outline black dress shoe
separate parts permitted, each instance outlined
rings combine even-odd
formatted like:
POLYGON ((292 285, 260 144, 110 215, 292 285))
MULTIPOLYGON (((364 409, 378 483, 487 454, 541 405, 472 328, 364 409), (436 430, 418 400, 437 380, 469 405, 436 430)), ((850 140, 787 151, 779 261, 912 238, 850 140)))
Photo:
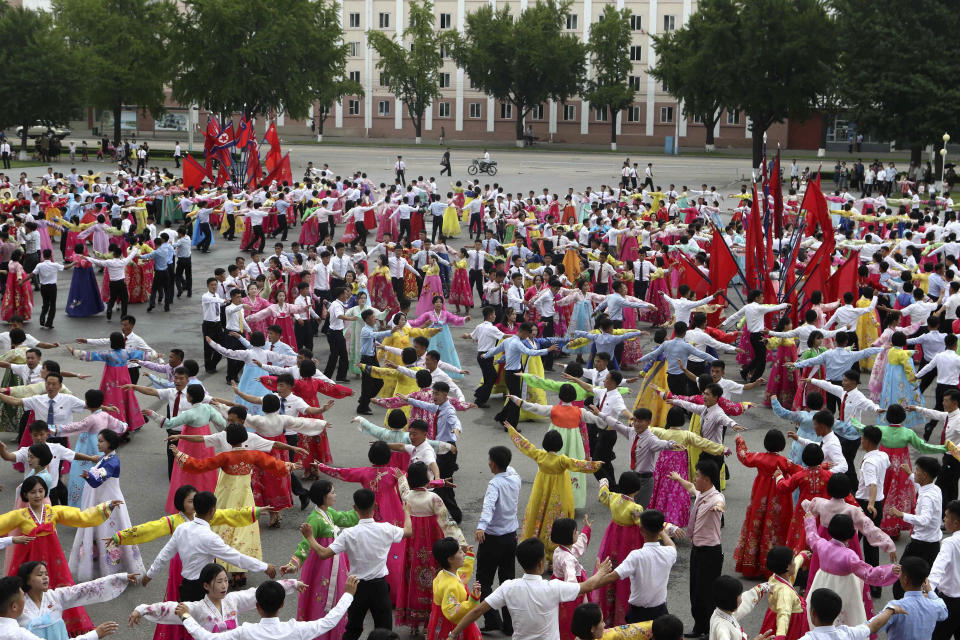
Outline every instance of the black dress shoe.
POLYGON ((486 403, 476 403, 478 408, 489 408, 489 405, 486 403))
POLYGON ((147 313, 153 312, 152 311, 154 308, 154 306, 149 306, 147 310, 146 309, 147 313))
POLYGON ((357 413, 359 415, 373 415, 373 412, 369 409, 359 410, 358 408, 357 413))

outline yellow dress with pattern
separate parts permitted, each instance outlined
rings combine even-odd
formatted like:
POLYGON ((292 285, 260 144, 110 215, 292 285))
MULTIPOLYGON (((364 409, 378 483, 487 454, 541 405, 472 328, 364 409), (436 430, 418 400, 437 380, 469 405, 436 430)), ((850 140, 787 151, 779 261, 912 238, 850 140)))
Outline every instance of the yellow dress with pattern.
POLYGON ((569 471, 578 471, 584 473, 595 473, 603 464, 599 461, 594 462, 574 459, 564 455, 550 452, 538 448, 511 427, 508 431, 512 441, 519 450, 537 463, 538 469, 523 520, 521 539, 537 537, 546 545, 547 557, 551 559, 556 545, 549 540, 553 522, 559 518, 571 518, 574 514, 574 499, 569 471))
POLYGON ((475 561, 475 556, 473 552, 468 552, 465 557, 463 566, 454 574, 449 571, 441 569, 433 581, 433 603, 435 607, 439 607, 443 617, 452 626, 458 624, 469 611, 476 607, 479 602, 471 596, 466 586, 473 572, 475 561))
POLYGON ((653 640, 652 627, 653 621, 647 621, 636 623, 606 628, 600 640, 653 640))
MULTIPOLYGON (((865 349, 871 346, 879 338, 879 324, 876 311, 871 312, 861 315, 858 319, 855 331, 860 349, 865 349)), ((872 369, 875 361, 875 357, 870 357, 859 360, 859 366, 864 370, 872 369)), ((870 300, 862 297, 856 301, 855 307, 859 308, 864 308, 870 306, 870 300)))
MULTIPOLYGON (((137 545, 147 543, 163 536, 172 535, 173 531, 188 519, 182 512, 146 522, 120 531, 113 535, 113 540, 116 544, 127 545, 137 545)), ((218 509, 209 523, 211 527, 225 526, 236 527, 246 527, 257 522, 261 509, 257 507, 239 509, 218 509)))

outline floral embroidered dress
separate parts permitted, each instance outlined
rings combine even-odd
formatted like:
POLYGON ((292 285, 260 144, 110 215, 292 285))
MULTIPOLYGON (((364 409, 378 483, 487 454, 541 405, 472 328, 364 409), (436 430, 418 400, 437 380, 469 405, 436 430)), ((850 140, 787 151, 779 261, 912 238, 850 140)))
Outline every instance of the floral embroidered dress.
POLYGON ((725 446, 702 437, 682 427, 666 429, 650 427, 651 433, 661 439, 674 441, 686 449, 682 451, 663 450, 658 454, 654 472, 654 485, 648 507, 659 510, 664 514, 665 520, 679 527, 685 527, 689 524, 690 502, 689 494, 680 484, 670 478, 670 474, 675 471, 684 479, 689 480, 689 460, 691 451, 696 451, 698 456, 701 451, 714 455, 723 455, 727 450, 725 446))
MULTIPOLYGON (((806 382, 800 382, 793 399, 792 409, 796 411, 803 410, 806 406, 806 396, 811 391, 818 391, 815 387, 806 382)), ((803 367, 798 380, 803 380, 809 378, 814 379, 825 380, 825 367, 821 365, 803 367)), ((805 360, 818 356, 828 350, 822 346, 818 348, 810 348, 805 350, 798 358, 799 361, 805 360)))
POLYGON ((39 607, 31 596, 25 596, 23 612, 17 620, 21 627, 46 640, 68 640, 69 634, 63 618, 64 610, 78 608, 90 604, 106 602, 116 598, 130 585, 127 573, 117 573, 99 579, 70 586, 49 589, 43 592, 39 607))
POLYGON ((539 537, 546 547, 548 557, 552 559, 553 551, 556 545, 550 541, 550 533, 554 521, 559 518, 574 516, 574 498, 569 471, 592 473, 600 469, 603 463, 574 459, 564 455, 545 451, 536 447, 512 427, 509 430, 510 438, 518 449, 537 463, 538 470, 524 516, 521 538, 539 537))
POLYGON ((789 496, 798 490, 799 496, 794 507, 784 543, 793 550, 795 554, 807 549, 803 522, 806 512, 802 505, 805 500, 811 500, 815 498, 828 498, 827 484, 832 474, 826 467, 819 465, 815 467, 797 467, 796 471, 787 477, 778 479, 776 486, 781 494, 789 496))
POLYGON ((115 406, 118 410, 117 415, 119 419, 127 423, 129 430, 135 430, 142 426, 145 421, 135 393, 132 389, 122 390, 122 385, 131 383, 128 366, 128 362, 133 359, 143 360, 148 356, 146 351, 138 349, 112 349, 103 351, 75 351, 74 356, 78 359, 86 361, 99 361, 104 362, 104 371, 99 387, 104 395, 104 404, 115 406))
MULTIPOLYGON (((458 353, 454 344, 450 326, 462 326, 468 318, 453 314, 445 309, 437 313, 431 306, 428 310, 409 322, 411 327, 420 327, 427 325, 435 329, 439 329, 439 332, 430 337, 429 349, 438 351, 441 355, 441 360, 455 367, 459 370, 461 365, 458 353)), ((452 379, 462 379, 464 375, 458 371, 448 373, 452 379)))
MULTIPOLYGON (((808 631, 808 624, 806 612, 806 603, 800 596, 793 585, 793 580, 783 578, 778 575, 772 575, 769 580, 769 589, 767 593, 769 607, 763 619, 761 629, 762 633, 773 631, 775 640, 797 640, 808 631)), ((801 567, 805 559, 803 555, 795 555, 788 577, 794 578, 801 567)))
MULTIPOLYGON (((609 557, 614 566, 618 566, 632 550, 642 547, 644 542, 639 526, 643 507, 635 502, 631 497, 610 491, 606 480, 601 480, 598 500, 610 510, 611 520, 604 533, 597 552, 598 564, 609 557)), ((602 611, 604 622, 609 625, 623 624, 629 607, 630 583, 629 579, 623 579, 602 587, 594 592, 592 600, 598 603, 602 611)))
MULTIPOLYGON (((554 552, 552 568, 553 572, 553 579, 580 584, 588 578, 586 572, 579 560, 585 551, 590 539, 591 528, 585 525, 572 546, 559 545, 554 552)), ((559 623, 561 640, 573 640, 577 637, 570 630, 573 613, 577 606, 587 600, 583 594, 570 602, 561 602, 559 606, 559 623)))
MULTIPOLYGON (((913 351, 892 347, 887 352, 887 365, 884 373, 880 395, 877 403, 881 408, 885 408, 894 403, 899 404, 904 407, 913 405, 920 406, 924 405, 923 397, 917 385, 918 381, 916 377, 912 362, 913 351)), ((902 426, 911 429, 919 429, 923 427, 925 419, 922 413, 907 411, 907 417, 902 426)))
POLYGON ((736 455, 744 466, 756 468, 757 474, 752 487, 751 498, 734 555, 737 571, 747 577, 767 576, 766 555, 771 548, 784 543, 792 514, 792 501, 789 495, 779 494, 773 476, 776 470, 789 474, 797 470, 797 466, 782 455, 770 452, 758 453, 749 452, 742 437, 738 436, 736 440, 736 455))
POLYGON ((773 360, 764 395, 764 405, 769 407, 771 397, 776 396, 783 406, 792 406, 798 389, 800 378, 799 372, 788 368, 787 364, 797 361, 797 352, 796 341, 791 338, 769 338, 768 343, 768 358, 773 360))
MULTIPOLYGON (((475 563, 474 552, 467 552, 463 566, 459 568, 455 574, 447 570, 441 569, 433 580, 433 598, 430 617, 427 627, 427 640, 446 640, 449 634, 465 615, 479 603, 470 593, 469 582, 475 563)), ((481 634, 476 624, 472 623, 458 636, 458 640, 481 640, 481 634)))

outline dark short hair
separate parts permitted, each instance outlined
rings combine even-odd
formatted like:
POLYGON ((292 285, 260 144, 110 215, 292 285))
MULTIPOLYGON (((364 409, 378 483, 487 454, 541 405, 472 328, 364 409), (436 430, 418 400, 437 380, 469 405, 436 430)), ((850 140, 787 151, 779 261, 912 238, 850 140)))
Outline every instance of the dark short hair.
POLYGON ((801 455, 801 459, 805 466, 810 467, 814 467, 822 464, 824 460, 824 456, 822 448, 818 444, 812 443, 805 446, 801 455))
POLYGON ((785 573, 789 570, 794 557, 791 547, 780 545, 772 547, 768 552, 766 559, 766 569, 772 573, 777 574, 785 573))
POLYGON ((217 502, 216 496, 212 492, 204 491, 200 491, 194 497, 194 505, 197 515, 202 516, 207 514, 216 508, 217 502))
POLYGON ((852 519, 849 515, 841 513, 833 516, 830 521, 827 527, 828 532, 833 539, 844 542, 853 537, 856 531, 852 519))
POLYGON ((663 513, 655 509, 647 509, 641 513, 641 524, 642 528, 651 533, 659 534, 665 526, 665 519, 663 513))
POLYGON ((559 545, 572 545, 575 540, 575 534, 577 526, 576 521, 571 518, 558 518, 553 521, 550 533, 550 541, 559 545))
POLYGON ((819 588, 814 590, 810 597, 810 606, 813 612, 817 617, 820 623, 824 625, 831 626, 842 611, 843 605, 842 598, 835 592, 827 588, 819 588))
POLYGON ((489 448, 488 454, 488 458, 496 467, 502 471, 505 471, 509 465, 512 459, 512 452, 507 447, 500 445, 489 448))
POLYGON ((738 600, 743 591, 743 584, 737 579, 728 575, 721 575, 714 579, 712 586, 714 594, 714 602, 715 606, 722 610, 729 611, 733 611, 737 609, 738 605, 738 600))
POLYGON ((371 444, 368 451, 368 459, 371 464, 379 466, 386 465, 390 460, 393 453, 386 442, 377 440, 371 444))
POLYGON ((651 629, 653 640, 681 640, 683 633, 683 623, 679 618, 671 614, 665 614, 652 621, 651 629))
POLYGON ((45 495, 49 495, 49 488, 44 480, 39 476, 34 475, 25 479, 21 485, 20 490, 20 496, 24 503, 28 501, 27 495, 35 486, 39 485, 43 487, 45 491, 45 495))
POLYGON ((929 456, 921 456, 914 462, 914 466, 922 470, 932 478, 937 478, 942 469, 940 462, 936 458, 929 456))
POLYGON ((862 432, 863 439, 875 445, 879 445, 882 439, 883 434, 880 428, 872 425, 865 427, 862 432))
POLYGON ((544 544, 539 538, 531 537, 520 542, 517 546, 516 554, 517 560, 525 572, 533 572, 545 557, 545 549, 544 544))
POLYGON ((17 576, 7 576, 0 579, 0 614, 6 614, 15 600, 21 595, 21 579, 17 576))
POLYGON ((177 511, 182 512, 184 509, 184 504, 187 497, 191 494, 197 491, 195 487, 188 484, 180 486, 175 492, 174 497, 174 505, 177 511))
POLYGON ((776 453, 782 451, 786 446, 786 439, 782 431, 775 429, 771 429, 766 432, 764 439, 764 447, 766 451, 776 453))
POLYGON ((695 470, 700 471, 702 475, 710 479, 712 485, 716 488, 720 488, 719 468, 715 461, 710 460, 700 459, 695 466, 695 470))
POLYGON ((921 586, 930 574, 931 567, 929 563, 922 558, 915 556, 908 556, 900 559, 901 575, 906 576, 910 584, 917 587, 921 586))
POLYGON ((602 621, 602 612, 600 606, 595 603, 582 603, 575 608, 571 620, 571 631, 574 636, 582 640, 593 640, 592 628, 602 621))
POLYGON ((268 580, 260 584, 256 589, 256 601, 263 612, 265 617, 275 617, 275 615, 283 606, 285 598, 285 588, 277 582, 272 580, 268 580))
POLYGON ((460 550, 460 545, 457 540, 451 537, 444 537, 434 542, 432 548, 432 553, 434 558, 442 569, 450 570, 449 560, 460 550))
POLYGON ((844 499, 850 494, 852 486, 852 482, 847 474, 841 473, 833 473, 827 483, 827 493, 831 498, 844 499))
POLYGON ((376 495, 372 490, 364 488, 365 489, 360 489, 354 492, 353 497, 354 505, 362 511, 367 511, 373 508, 376 500, 376 495))

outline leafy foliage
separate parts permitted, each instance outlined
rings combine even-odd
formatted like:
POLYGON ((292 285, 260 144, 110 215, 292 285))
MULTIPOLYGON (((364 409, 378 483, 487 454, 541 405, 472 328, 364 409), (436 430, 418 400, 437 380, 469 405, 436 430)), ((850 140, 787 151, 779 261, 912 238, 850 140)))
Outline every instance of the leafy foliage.
POLYGON ((629 79, 632 69, 629 53, 632 37, 630 22, 631 11, 627 9, 617 10, 614 5, 607 4, 600 20, 590 25, 590 35, 587 49, 590 57, 592 78, 587 81, 584 97, 593 105, 606 107, 611 125, 611 142, 616 143, 616 132, 617 114, 633 103, 635 92, 629 85, 629 79))

